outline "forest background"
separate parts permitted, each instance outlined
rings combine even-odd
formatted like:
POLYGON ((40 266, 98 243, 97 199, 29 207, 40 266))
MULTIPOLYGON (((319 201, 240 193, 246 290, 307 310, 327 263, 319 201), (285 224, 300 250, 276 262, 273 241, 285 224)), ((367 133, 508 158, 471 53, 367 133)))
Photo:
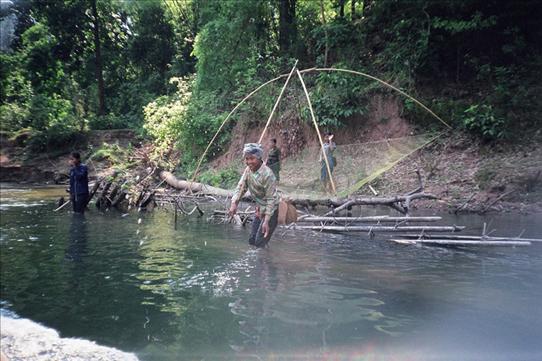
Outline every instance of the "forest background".
MULTIPOLYGON (((488 0, 199 0, 1 0, 2 25, 0 63, 0 125, 3 136, 14 139, 23 134, 27 154, 63 149, 78 142, 90 130, 131 128, 142 137, 153 140, 155 157, 165 158, 173 152, 180 156, 175 165, 182 173, 190 174, 209 141, 231 109, 253 89, 280 74, 288 73, 297 59, 299 69, 315 67, 335 67, 361 71, 381 78, 421 100, 450 124, 456 133, 468 134, 485 143, 514 144, 540 132, 542 108, 542 2, 534 0, 505 1, 488 0)), ((368 80, 337 73, 321 73, 307 79, 315 112, 322 130, 338 130, 351 118, 363 123, 371 97, 390 91, 368 80)), ((230 141, 234 124, 245 121, 249 126, 266 120, 282 85, 276 82, 245 103, 208 153, 208 161, 222 154, 230 141)), ((441 124, 407 98, 400 98, 402 116, 424 132, 441 128, 441 124)), ((286 102, 282 112, 294 107, 299 116, 309 122, 308 109, 304 104, 286 102)))

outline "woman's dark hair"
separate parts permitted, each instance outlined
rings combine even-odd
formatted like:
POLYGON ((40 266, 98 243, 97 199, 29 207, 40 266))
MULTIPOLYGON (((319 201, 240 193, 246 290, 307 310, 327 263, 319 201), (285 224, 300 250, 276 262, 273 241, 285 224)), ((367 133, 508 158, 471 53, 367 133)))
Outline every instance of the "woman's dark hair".
POLYGON ((82 159, 81 158, 80 153, 76 152, 71 152, 70 156, 75 159, 78 160, 82 159))

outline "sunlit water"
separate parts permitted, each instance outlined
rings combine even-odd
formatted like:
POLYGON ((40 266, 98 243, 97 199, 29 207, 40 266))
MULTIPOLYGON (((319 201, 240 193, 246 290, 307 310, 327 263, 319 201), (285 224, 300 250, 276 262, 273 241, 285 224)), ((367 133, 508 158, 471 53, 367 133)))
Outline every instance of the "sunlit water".
MULTIPOLYGON (((1 297, 3 311, 33 320, 58 330, 63 337, 85 338, 126 351, 135 352, 141 360, 288 359, 354 360, 542 360, 542 245, 513 248, 445 248, 396 245, 383 239, 370 240, 366 235, 334 235, 276 230, 269 249, 255 250, 247 246, 248 230, 230 225, 214 225, 195 218, 182 219, 174 231, 172 214, 164 211, 147 214, 90 211, 82 218, 65 211, 52 212, 59 190, 22 190, 4 186, 2 190, 0 227, 1 297)), ((542 214, 523 217, 506 215, 486 218, 500 234, 542 238, 542 214)), ((467 225, 472 233, 481 233, 483 219, 470 216, 447 219, 451 223, 467 225)))

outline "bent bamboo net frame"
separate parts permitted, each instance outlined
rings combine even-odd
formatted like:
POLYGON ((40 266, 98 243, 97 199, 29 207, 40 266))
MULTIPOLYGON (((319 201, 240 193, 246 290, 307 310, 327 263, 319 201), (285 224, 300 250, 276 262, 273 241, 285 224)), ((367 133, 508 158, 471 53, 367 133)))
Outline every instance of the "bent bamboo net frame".
POLYGON ((311 102, 310 97, 302 77, 301 73, 297 69, 297 74, 303 88, 306 97, 310 112, 320 143, 324 161, 326 166, 328 176, 332 186, 333 194, 336 194, 336 190, 331 171, 328 158, 325 152, 324 145, 322 138, 314 113, 311 102))
MULTIPOLYGON (((320 71, 327 72, 331 72, 335 71, 358 75, 374 80, 395 91, 413 101, 446 126, 447 128, 452 129, 451 126, 422 103, 402 90, 374 76, 361 72, 346 69, 334 68, 310 68, 297 71, 301 74, 320 71)), ((209 143, 198 161, 198 164, 190 182, 193 182, 197 176, 202 163, 211 146, 212 145, 227 122, 240 106, 246 102, 253 95, 266 86, 276 81, 285 77, 289 79, 293 70, 288 74, 282 74, 264 83, 255 89, 244 98, 230 111, 209 143)), ((266 129, 269 124, 271 117, 270 115, 266 129)))
POLYGON ((194 181, 198 174, 202 162, 209 150, 211 146, 214 142, 223 128, 226 123, 240 106, 253 95, 266 86, 286 76, 286 74, 283 74, 264 83, 255 89, 239 102, 228 114, 216 132, 204 151, 201 156, 199 160, 195 171, 190 182, 194 182, 194 181))
POLYGON ((295 63, 287 77, 286 81, 283 86, 279 95, 269 116, 266 124, 260 136, 258 143, 262 144, 261 143, 263 139, 267 129, 278 106, 282 98, 282 96, 289 82, 292 75, 296 69, 296 68, 298 61, 296 59, 295 63))

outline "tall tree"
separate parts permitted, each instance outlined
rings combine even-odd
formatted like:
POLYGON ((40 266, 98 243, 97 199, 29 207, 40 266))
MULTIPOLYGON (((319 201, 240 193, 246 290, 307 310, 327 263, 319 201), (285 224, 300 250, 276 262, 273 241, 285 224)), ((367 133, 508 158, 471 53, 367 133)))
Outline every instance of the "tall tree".
POLYGON ((101 47, 100 34, 100 27, 98 13, 97 9, 96 0, 91 0, 92 19, 93 29, 94 48, 95 54, 95 74, 98 84, 98 109, 97 114, 101 116, 105 115, 105 90, 103 74, 102 61, 101 47))
POLYGON ((296 21, 296 0, 279 0, 279 47, 281 54, 292 54, 292 44, 296 41, 297 36, 296 21))

